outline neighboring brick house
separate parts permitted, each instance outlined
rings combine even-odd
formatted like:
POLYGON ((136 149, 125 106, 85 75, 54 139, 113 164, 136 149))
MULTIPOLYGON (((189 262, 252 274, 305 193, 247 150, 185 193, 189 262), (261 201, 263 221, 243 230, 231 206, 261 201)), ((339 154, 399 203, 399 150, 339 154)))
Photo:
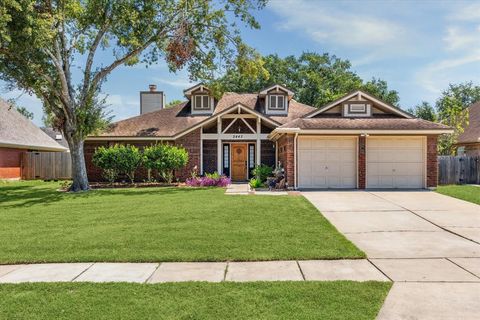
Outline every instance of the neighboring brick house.
POLYGON ((0 179, 20 179, 22 175, 22 154, 28 151, 67 151, 68 149, 63 147, 52 139, 39 128, 21 114, 13 107, 5 101, 0 98, 0 179))
POLYGON ((468 108, 469 116, 469 120, 468 125, 464 128, 464 132, 459 135, 457 144, 456 144, 459 155, 474 156, 480 156, 480 100, 472 105, 468 108))
MULTIPOLYGON (((201 174, 215 171, 229 176, 235 181, 246 181, 251 175, 251 169, 258 164, 274 165, 280 163, 285 169, 288 186, 294 188, 427 188, 437 186, 436 144, 438 135, 452 132, 449 127, 419 119, 364 92, 356 91, 318 109, 293 100, 294 93, 283 86, 274 85, 256 93, 226 93, 219 99, 214 98, 207 87, 200 84, 184 91, 187 101, 170 108, 163 108, 163 93, 153 90, 141 99, 141 104, 147 103, 146 98, 156 101, 158 110, 149 106, 139 108, 151 112, 117 122, 100 135, 88 137, 85 146, 88 175, 92 181, 101 180, 101 171, 90 162, 96 146, 126 143, 142 146, 158 143, 170 143, 184 146, 191 156, 187 168, 177 173, 177 178, 185 179, 196 166, 201 174)), ((145 179, 142 172, 137 179, 145 179)))

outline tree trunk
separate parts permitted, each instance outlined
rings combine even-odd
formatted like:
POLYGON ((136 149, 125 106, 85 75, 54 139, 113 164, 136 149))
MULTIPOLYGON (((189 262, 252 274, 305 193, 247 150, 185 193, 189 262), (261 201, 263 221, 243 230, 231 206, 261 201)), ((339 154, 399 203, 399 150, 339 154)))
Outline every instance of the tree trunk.
POLYGON ((86 191, 90 189, 87 175, 85 162, 84 151, 84 140, 78 141, 72 138, 72 141, 68 141, 70 149, 72 165, 72 176, 73 182, 69 189, 70 192, 86 191))

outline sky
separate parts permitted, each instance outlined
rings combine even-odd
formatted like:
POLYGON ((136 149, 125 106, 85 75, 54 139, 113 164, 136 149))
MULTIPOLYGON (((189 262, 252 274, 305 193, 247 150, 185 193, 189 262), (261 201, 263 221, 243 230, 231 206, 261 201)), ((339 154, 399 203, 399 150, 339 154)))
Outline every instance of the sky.
MULTIPOLYGON (((413 1, 365 1, 271 0, 264 10, 254 13, 261 26, 261 30, 242 29, 243 40, 264 55, 274 53, 281 56, 298 55, 305 51, 322 53, 326 52, 351 61, 353 70, 367 81, 373 77, 387 80, 390 89, 399 91, 401 106, 406 109, 424 101, 432 103, 449 84, 470 81, 480 85, 480 1, 438 1, 433 0, 413 1)), ((112 72, 102 89, 115 121, 139 115, 139 91, 147 90, 149 84, 156 84, 158 89, 165 92, 167 102, 176 99, 183 99, 183 90, 191 85, 186 72, 170 73, 164 62, 148 68, 142 65, 131 67, 122 67, 112 72)), ((18 103, 34 113, 34 123, 42 125, 42 104, 36 97, 25 94, 18 90, 8 91, 0 88, 0 95, 4 98, 18 98, 18 103)), ((111 57, 102 54, 99 58, 107 63, 111 57)))

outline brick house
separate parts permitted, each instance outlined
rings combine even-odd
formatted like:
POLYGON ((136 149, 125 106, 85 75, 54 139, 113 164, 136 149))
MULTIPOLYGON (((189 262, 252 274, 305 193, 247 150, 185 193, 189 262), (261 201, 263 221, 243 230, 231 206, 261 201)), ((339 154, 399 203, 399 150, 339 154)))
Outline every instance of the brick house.
POLYGON ((274 85, 256 93, 226 93, 219 99, 214 98, 206 86, 199 84, 184 91, 187 101, 170 108, 163 108, 163 94, 152 87, 150 92, 141 93, 141 109, 151 111, 134 117, 114 123, 108 130, 97 136, 88 137, 85 147, 88 175, 92 181, 101 179, 100 170, 92 165, 91 158, 96 147, 116 143, 127 143, 142 146, 162 142, 184 146, 190 154, 188 167, 176 174, 178 179, 185 179, 196 166, 201 174, 215 171, 231 177, 233 181, 246 181, 251 175, 251 170, 255 165, 264 164, 271 166, 281 163, 286 172, 289 188, 428 188, 437 186, 437 172, 436 147, 438 135, 451 132, 449 127, 419 119, 362 91, 356 91, 320 108, 315 108, 295 101, 293 92, 281 85, 274 85), (142 105, 152 100, 156 107, 142 105))
POLYGON ((467 126, 465 126, 464 131, 459 135, 458 140, 456 144, 459 155, 474 156, 480 156, 480 101, 470 106, 468 110, 469 121, 467 126))
POLYGON ((13 107, 5 101, 0 98, 0 179, 20 179, 22 172, 22 154, 29 151, 66 151, 69 149, 60 145, 29 120, 22 115, 13 107))

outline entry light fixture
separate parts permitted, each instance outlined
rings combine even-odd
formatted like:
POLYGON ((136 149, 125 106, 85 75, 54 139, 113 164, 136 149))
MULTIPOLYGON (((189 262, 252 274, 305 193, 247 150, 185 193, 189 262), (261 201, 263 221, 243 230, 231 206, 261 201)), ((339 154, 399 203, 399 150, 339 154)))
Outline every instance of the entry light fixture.
POLYGON ((361 133, 361 136, 363 137, 367 137, 370 135, 366 133, 361 133))

